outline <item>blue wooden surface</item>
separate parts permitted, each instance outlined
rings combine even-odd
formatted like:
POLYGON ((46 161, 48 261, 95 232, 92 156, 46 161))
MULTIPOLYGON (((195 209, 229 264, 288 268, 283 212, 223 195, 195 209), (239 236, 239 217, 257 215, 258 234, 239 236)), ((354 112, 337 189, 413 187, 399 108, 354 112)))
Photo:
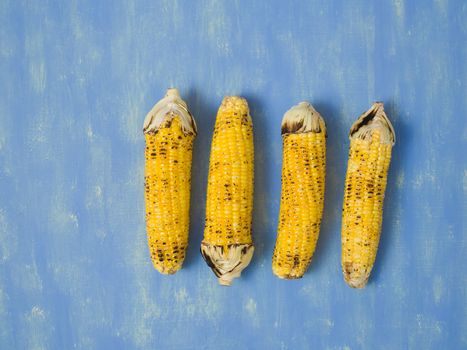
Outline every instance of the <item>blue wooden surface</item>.
POLYGON ((467 3, 453 0, 423 1, 242 1, 31 1, 1 0, 0 7, 0 349, 467 349, 466 203, 467 189, 466 147, 467 143, 467 3), (253 262, 232 288, 220 287, 200 256, 209 151, 216 110, 224 95, 239 94, 248 98, 255 127, 256 176, 253 236, 257 247, 253 262), (151 266, 145 236, 143 184, 144 150, 142 123, 146 113, 170 85, 178 87, 194 113, 200 130, 194 149, 190 247, 183 270, 172 277, 160 276, 151 266), (329 129, 325 215, 314 261, 303 280, 283 281, 273 277, 270 264, 278 217, 281 156, 280 119, 290 106, 304 99, 311 101, 326 120, 329 129), (353 120, 376 100, 383 100, 397 133, 386 198, 382 239, 375 269, 367 289, 358 291, 344 285, 340 268, 340 218, 348 143, 347 132, 353 120))

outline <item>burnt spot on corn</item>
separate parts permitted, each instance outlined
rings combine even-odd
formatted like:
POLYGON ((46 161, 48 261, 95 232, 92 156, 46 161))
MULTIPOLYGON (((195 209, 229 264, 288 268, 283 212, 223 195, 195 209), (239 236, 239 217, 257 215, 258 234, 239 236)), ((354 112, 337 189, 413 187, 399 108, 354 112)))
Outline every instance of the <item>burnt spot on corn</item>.
POLYGON ((299 255, 295 255, 293 258, 293 264, 292 268, 295 268, 299 266, 300 262, 300 257, 299 255))
POLYGON ((370 140, 374 132, 377 131, 380 135, 380 142, 386 144, 388 143, 395 144, 395 133, 392 125, 384 110, 384 105, 380 102, 375 102, 370 109, 363 113, 352 126, 349 133, 349 138, 356 138, 364 140, 370 140))
POLYGON ((207 264, 218 278, 221 285, 230 285, 233 279, 234 278, 239 277, 243 269, 250 263, 254 250, 253 244, 233 244, 225 246, 213 245, 203 241, 201 245, 201 253, 207 264))
POLYGON ((344 273, 346 277, 347 280, 353 272, 354 273, 353 263, 349 262, 345 262, 347 263, 344 263, 344 273))
POLYGON ((221 276, 221 272, 219 271, 214 263, 211 258, 210 255, 205 253, 205 251, 201 248, 200 247, 200 251, 203 258, 207 264, 212 270, 217 277, 219 277, 221 276))
POLYGON ((324 121, 318 112, 314 109, 312 105, 307 102, 302 102, 297 105, 293 107, 286 112, 282 121, 281 130, 282 135, 289 134, 307 133, 309 132, 318 133, 323 132, 326 136, 326 129, 324 121))

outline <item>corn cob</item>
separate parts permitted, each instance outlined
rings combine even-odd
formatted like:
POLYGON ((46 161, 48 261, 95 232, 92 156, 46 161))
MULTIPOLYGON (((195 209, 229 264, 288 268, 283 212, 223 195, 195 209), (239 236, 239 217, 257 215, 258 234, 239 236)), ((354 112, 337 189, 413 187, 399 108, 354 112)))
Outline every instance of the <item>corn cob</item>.
POLYGON ((363 288, 367 282, 375 260, 380 237, 380 233, 382 221, 383 204, 392 147, 395 142, 395 135, 394 130, 384 111, 383 103, 374 103, 370 109, 359 117, 357 121, 352 125, 350 132, 350 147, 345 186, 343 209, 342 236, 342 267, 345 281, 350 286, 356 288, 363 288))
POLYGON ((254 249, 251 234, 252 209, 253 201, 253 179, 254 173, 253 156, 253 126, 246 100, 239 97, 225 97, 219 109, 216 120, 211 149, 208 181, 204 238, 200 248, 202 256, 218 278, 220 285, 230 285, 233 279, 240 276, 241 272, 249 263, 252 257, 254 249))
POLYGON ((145 118, 143 131, 145 135, 146 144, 145 153, 145 186, 146 216, 148 243, 153 264, 158 271, 163 274, 173 274, 181 268, 188 243, 190 193, 192 152, 193 141, 197 133, 196 123, 176 89, 169 89, 165 97, 155 105, 145 118))
POLYGON ((311 261, 319 234, 324 202, 326 149, 326 129, 324 121, 317 111, 308 102, 302 102, 285 113, 282 123, 283 151, 282 182, 282 189, 279 219, 278 232, 272 263, 273 273, 280 278, 291 279, 301 278, 306 271, 311 261))

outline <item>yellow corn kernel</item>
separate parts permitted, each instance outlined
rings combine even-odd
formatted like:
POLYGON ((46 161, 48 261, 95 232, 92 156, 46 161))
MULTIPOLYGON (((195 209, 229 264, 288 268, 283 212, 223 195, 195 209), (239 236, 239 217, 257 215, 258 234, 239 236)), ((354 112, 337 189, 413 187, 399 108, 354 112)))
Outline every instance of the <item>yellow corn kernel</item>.
POLYGON ((382 221, 383 205, 392 147, 395 142, 395 135, 394 130, 384 111, 383 103, 375 103, 370 109, 359 117, 350 130, 350 147, 344 195, 342 231, 342 267, 345 281, 350 286, 356 288, 362 288, 366 285, 376 257, 379 241, 382 221))
POLYGON ((282 123, 283 153, 282 178, 282 190, 277 238, 272 261, 273 273, 280 278, 291 279, 301 278, 306 271, 311 261, 319 235, 324 203, 326 151, 326 129, 324 121, 317 111, 308 102, 302 102, 285 113, 282 123))
POLYGON ((145 154, 145 191, 147 236, 152 261, 155 268, 162 274, 172 274, 179 270, 183 263, 188 242, 191 171, 193 142, 197 132, 195 121, 189 112, 185 103, 176 89, 169 89, 165 97, 156 104, 146 117, 144 123, 144 131, 146 143, 145 154))
POLYGON ((225 97, 219 109, 216 120, 211 148, 208 181, 204 238, 201 247, 202 256, 218 278, 221 285, 230 285, 233 279, 240 276, 241 272, 250 262, 254 251, 251 233, 251 229, 253 198, 254 157, 253 140, 253 127, 246 99, 238 97, 225 97))

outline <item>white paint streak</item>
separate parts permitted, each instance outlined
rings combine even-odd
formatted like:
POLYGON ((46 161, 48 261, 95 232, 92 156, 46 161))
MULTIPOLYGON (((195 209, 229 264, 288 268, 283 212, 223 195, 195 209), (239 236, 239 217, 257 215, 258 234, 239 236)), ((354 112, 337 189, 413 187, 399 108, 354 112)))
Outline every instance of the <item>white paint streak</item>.
MULTIPOLYGON (((6 140, 6 132, 0 126, 0 151, 3 152, 7 150, 5 150, 6 140)), ((5 115, 4 113, 3 115, 5 115)))
POLYGON ((7 261, 9 261, 12 256, 16 253, 18 245, 17 235, 16 232, 13 232, 12 227, 9 225, 6 212, 0 208, 0 266, 7 261))
POLYGON ((213 282, 211 274, 206 274, 205 277, 198 280, 198 288, 202 288, 204 292, 199 299, 194 300, 194 302, 200 315, 200 317, 204 317, 209 320, 217 322, 220 320, 223 308, 223 301, 221 297, 221 292, 218 284, 214 283, 213 282))
POLYGON ((69 219, 73 224, 76 228, 77 227, 79 226, 78 222, 78 218, 76 214, 74 213, 70 213, 69 215, 69 219))
POLYGON ((44 91, 46 86, 46 77, 45 64, 42 60, 41 62, 31 62, 29 66, 29 72, 31 77, 32 83, 32 85, 36 92, 40 93, 44 91))
MULTIPOLYGON (((7 304, 9 300, 9 298, 5 291, 4 290, 0 288, 0 317, 4 317, 8 313, 7 308, 7 304)), ((1 332, 1 327, 0 330, 1 332)))
POLYGON ((269 60, 269 50, 265 41, 265 37, 259 33, 254 33, 251 38, 251 42, 250 46, 252 49, 252 56, 256 59, 257 65, 254 79, 249 79, 244 83, 248 84, 253 91, 258 91, 262 89, 266 86, 268 82, 268 78, 265 72, 265 67, 269 60))
POLYGON ((438 13, 442 15, 442 16, 446 18, 448 14, 448 0, 436 0, 434 1, 438 10, 438 13))
POLYGON ((433 319, 428 316, 424 314, 417 314, 409 332, 409 348, 426 349, 432 348, 432 346, 441 336, 443 332, 443 328, 442 323, 437 320, 433 319))
MULTIPOLYGON (((61 193, 57 193, 54 197, 54 199, 50 209, 49 220, 52 231, 56 234, 67 235, 77 234, 78 224, 78 220, 77 215, 68 208, 68 204, 66 199, 64 199, 69 197, 63 193, 67 192, 63 192, 61 193)), ((63 191, 67 191, 64 188, 63 191)))
POLYGON ((155 301, 154 296, 150 294, 148 284, 149 278, 143 279, 145 277, 140 274, 137 279, 136 289, 133 290, 134 294, 129 301, 129 314, 126 314, 123 326, 118 331, 124 339, 130 339, 137 347, 149 347, 150 344, 154 344, 154 335, 151 325, 153 321, 161 318, 162 311, 155 301))
POLYGON ((188 294, 186 288, 182 287, 177 291, 175 293, 175 299, 177 303, 181 303, 186 304, 188 300, 188 294))
POLYGON ((10 302, 10 298, 9 297, 4 290, 3 290, 0 285, 0 339, 6 339, 10 336, 12 335, 12 331, 11 316, 8 310, 8 306, 10 302))
POLYGON ((400 170, 399 174, 397 175, 396 182, 396 187, 400 189, 403 188, 405 180, 404 170, 400 170))
POLYGON ((102 201, 103 200, 102 193, 102 188, 99 186, 95 186, 94 190, 95 196, 98 201, 102 201))
POLYGON ((330 307, 329 301, 325 301, 322 297, 323 293, 331 293, 332 286, 330 280, 325 279, 323 284, 319 285, 314 281, 306 284, 299 290, 299 294, 306 297, 306 301, 312 305, 317 306, 319 305, 320 308, 324 309, 322 315, 324 317, 328 316, 330 319, 330 313, 329 315, 330 307))
POLYGON ((31 308, 29 312, 23 315, 21 319, 22 325, 21 331, 22 335, 21 339, 25 344, 28 349, 35 350, 46 350, 51 348, 50 340, 54 332, 54 327, 50 319, 49 312, 40 306, 36 305, 31 308))
POLYGON ((254 327, 258 327, 260 323, 259 321, 259 317, 257 311, 257 305, 256 301, 252 298, 248 298, 244 304, 244 310, 246 315, 247 315, 251 322, 254 327))
POLYGON ((87 170, 87 176, 90 180, 88 184, 86 196, 86 205, 87 209, 91 210, 103 209, 104 203, 104 195, 106 192, 108 183, 111 176, 111 149, 109 141, 96 136, 92 136, 92 140, 89 141, 89 147, 90 157, 89 166, 87 170))
POLYGON ((138 93, 133 91, 128 91, 120 116, 120 131, 127 141, 135 144, 141 141, 142 137, 142 131, 143 121, 144 117, 148 111, 143 110, 144 103, 145 97, 142 92, 138 93))
POLYGON ((39 107, 35 113, 28 116, 32 122, 27 124, 25 132, 26 136, 25 140, 29 149, 34 150, 34 160, 45 160, 58 162, 60 160, 59 156, 63 150, 62 148, 58 149, 53 146, 57 145, 57 130, 60 130, 63 134, 63 123, 68 117, 57 120, 55 115, 50 112, 50 107, 46 105, 39 107))
POLYGON ((231 20, 231 16, 228 16, 223 2, 212 0, 207 0, 201 7, 201 18, 204 18, 203 22, 205 25, 203 29, 204 39, 209 44, 216 54, 222 57, 229 56, 231 53, 231 47, 228 41, 228 33, 231 32, 232 25, 231 20))
POLYGON ((91 125, 89 124, 86 128, 86 136, 88 137, 88 141, 93 141, 94 137, 95 136, 91 125))
POLYGON ((40 114, 36 119, 32 129, 30 131, 31 136, 30 139, 32 143, 39 144, 43 144, 48 142, 49 138, 48 137, 51 131, 50 122, 46 113, 42 114, 40 114))
POLYGON ((425 171, 422 171, 417 174, 414 175, 412 182, 412 188, 415 189, 420 189, 424 186, 427 185, 434 184, 436 181, 435 175, 429 172, 425 171))
POLYGON ((165 289, 163 294, 165 298, 170 298, 174 296, 176 301, 172 307, 173 312, 181 317, 186 319, 190 319, 196 316, 201 317, 203 316, 199 315, 201 311, 195 301, 188 293, 187 289, 184 287, 174 289, 170 288, 165 289))
POLYGON ((35 295, 43 290, 43 284, 42 279, 39 274, 34 255, 31 264, 17 265, 12 268, 13 275, 12 279, 14 284, 17 288, 30 295, 35 295))
POLYGON ((41 319, 45 319, 45 311, 41 308, 37 306, 34 306, 31 311, 31 317, 39 318, 41 319))
MULTIPOLYGON (((220 81, 225 88, 225 95, 241 95, 244 84, 242 70, 241 66, 237 65, 239 66, 232 67, 225 73, 224 77, 225 81, 220 81)), ((219 98, 222 98, 223 96, 222 90, 219 90, 218 93, 219 98)))
POLYGON ((403 22, 403 20, 405 16, 405 5, 403 0, 394 0, 394 5, 397 18, 400 21, 398 22, 403 22))
MULTIPOLYGON (((15 41, 15 36, 11 35, 6 26, 2 25, 0 28, 0 56, 6 59, 12 57, 17 50, 17 45, 15 41)), ((6 18, 7 14, 6 10, 7 6, 3 6, 5 7, 0 8, 0 18, 6 18)), ((0 6, 6 2, 8 1, 1 1, 0 6)))
POLYGON ((441 302, 444 292, 444 282, 443 277, 438 275, 433 278, 433 295, 435 303, 438 304, 441 302))
POLYGON ((250 316, 254 316, 256 315, 256 311, 257 305, 254 299, 250 298, 249 297, 247 301, 245 304, 244 308, 248 314, 252 315, 250 316))
POLYGON ((366 45, 367 73, 367 91, 369 103, 373 103, 375 99, 375 65, 374 61, 375 53, 376 29, 375 28, 376 24, 375 15, 371 15, 368 17, 361 21, 362 30, 365 36, 366 45))
POLYGON ((303 323, 304 330, 307 330, 311 332, 317 332, 318 334, 329 335, 334 327, 334 322, 332 319, 328 318, 320 318, 316 317, 314 318, 310 318, 305 320, 303 323))
MULTIPOLYGON (((155 294, 151 287, 151 282, 153 279, 154 270, 148 266, 151 262, 145 237, 145 226, 143 221, 135 229, 135 233, 142 234, 127 241, 119 252, 120 258, 124 264, 130 268, 131 274, 131 280, 128 282, 132 287, 125 290, 125 297, 128 301, 121 311, 123 315, 123 320, 120 327, 115 331, 123 338, 134 344, 134 347, 141 348, 148 348, 157 342, 156 336, 152 326, 155 321, 160 319, 164 316, 169 318, 169 315, 164 315, 163 310, 158 304, 159 293, 155 294)), ((178 298, 184 299, 184 292, 179 292, 178 298)), ((159 287, 163 288, 168 284, 164 284, 159 287)), ((173 299, 173 295, 169 297, 173 299)), ((174 305, 170 303, 171 307, 174 305)))
POLYGON ((297 92, 297 96, 304 96, 309 95, 307 87, 307 77, 305 73, 305 68, 307 64, 305 57, 306 53, 306 49, 302 45, 300 41, 296 40, 291 29, 285 33, 280 35, 277 39, 283 44, 282 52, 288 53, 286 55, 288 62, 285 62, 285 66, 288 67, 294 71, 294 76, 293 83, 297 85, 293 87, 297 92))
POLYGON ((69 21, 74 39, 79 41, 80 40, 85 37, 84 29, 80 19, 80 15, 77 7, 79 2, 75 0, 72 0, 70 8, 69 21))
POLYGON ((43 39, 42 32, 38 30, 29 31, 25 39, 25 49, 28 60, 28 64, 30 81, 31 85, 36 93, 41 93, 45 91, 46 85, 46 75, 44 49, 43 39))

